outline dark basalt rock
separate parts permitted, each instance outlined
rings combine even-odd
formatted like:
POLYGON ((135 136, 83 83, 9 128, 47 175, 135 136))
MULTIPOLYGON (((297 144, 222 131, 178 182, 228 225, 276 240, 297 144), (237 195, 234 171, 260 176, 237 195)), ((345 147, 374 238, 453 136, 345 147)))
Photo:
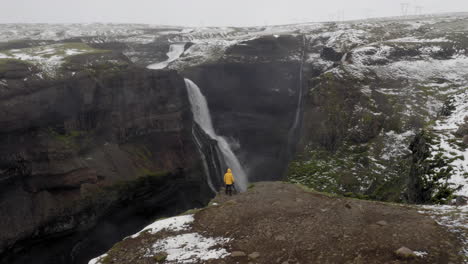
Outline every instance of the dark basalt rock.
POLYGON ((32 65, 25 62, 19 60, 9 59, 4 59, 4 61, 0 61, 0 79, 8 79, 15 80, 22 79, 35 73, 38 72, 37 68, 32 65))
POLYGON ((464 119, 464 123, 460 124, 456 132, 455 131, 455 136, 462 138, 468 135, 468 117, 467 115, 464 119))
POLYGON ((330 61, 338 62, 342 59, 344 55, 342 52, 338 52, 336 51, 332 48, 328 47, 324 47, 320 55, 322 59, 330 61))
POLYGON ((407 192, 408 200, 413 203, 422 203, 427 202, 430 198, 430 193, 422 178, 426 173, 428 169, 428 165, 424 161, 429 157, 430 153, 429 143, 430 140, 426 132, 424 131, 416 135, 410 146, 410 150, 412 151, 412 155, 411 168, 408 180, 408 190, 407 192))
MULTIPOLYGON (((32 74, 22 65, 13 64, 5 76, 9 88, 0 91, 0 234, 0 253, 9 254, 29 248, 46 239, 77 235, 82 238, 91 234, 85 232, 113 215, 135 217, 135 201, 150 203, 144 209, 153 208, 135 225, 130 225, 117 234, 108 246, 140 228, 155 216, 173 213, 206 203, 212 193, 207 186, 197 149, 192 139, 193 120, 183 78, 176 71, 153 71, 135 67, 128 64, 121 68, 97 66, 91 70, 83 69, 72 76, 64 73, 62 79, 34 79, 18 82, 11 78, 32 74), (152 184, 139 181, 146 177, 157 178, 152 184)), ((51 247, 50 252, 44 249, 33 263, 51 263, 43 255, 59 249, 51 247)), ((69 252, 78 240, 72 240, 63 243, 69 245, 58 252, 69 252)), ((17 262, 10 256, 7 263, 32 263, 27 261, 17 262)), ((76 249, 73 254, 80 255, 82 251, 76 249)), ((60 242, 50 242, 59 247, 60 242)), ((100 250, 107 250, 104 245, 100 250)))

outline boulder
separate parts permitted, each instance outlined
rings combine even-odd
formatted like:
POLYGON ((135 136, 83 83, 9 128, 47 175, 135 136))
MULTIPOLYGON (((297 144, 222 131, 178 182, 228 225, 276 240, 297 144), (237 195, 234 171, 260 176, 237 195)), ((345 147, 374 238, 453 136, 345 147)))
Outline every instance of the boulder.
POLYGON ((338 52, 334 49, 329 47, 324 47, 320 55, 322 59, 336 62, 341 61, 344 55, 342 52, 338 52))
POLYGON ((465 146, 468 146, 468 135, 466 135, 464 136, 462 141, 465 146))
POLYGON ((256 252, 254 252, 248 255, 249 259, 258 259, 256 258, 260 257, 260 253, 256 252))
POLYGON ((403 246, 404 247, 400 247, 397 251, 396 249, 395 253, 397 256, 398 257, 402 259, 409 259, 417 257, 417 256, 412 250, 408 248, 403 246))
POLYGON ((455 205, 459 206, 463 206, 468 204, 468 197, 464 196, 457 196, 456 200, 455 201, 455 205))
POLYGON ((468 135, 468 123, 466 123, 459 126, 459 127, 455 133, 456 136, 459 137, 463 137, 467 135, 468 135))
POLYGON ((380 222, 379 220, 376 224, 380 226, 387 226, 388 224, 386 221, 382 220, 380 222))

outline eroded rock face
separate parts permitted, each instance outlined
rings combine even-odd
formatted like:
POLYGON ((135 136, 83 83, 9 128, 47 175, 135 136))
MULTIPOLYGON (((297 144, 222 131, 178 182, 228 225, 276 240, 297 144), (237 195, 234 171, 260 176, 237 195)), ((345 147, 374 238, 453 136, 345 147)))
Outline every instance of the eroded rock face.
MULTIPOLYGON (((31 80, 16 81, 7 74, 2 76, 8 88, 0 91, 0 205, 0 253, 25 240, 31 241, 74 232, 92 227, 103 217, 125 201, 129 204, 143 193, 149 193, 139 200, 162 210, 173 206, 186 209, 205 202, 209 194, 204 181, 197 151, 192 140, 191 131, 193 123, 183 79, 176 71, 153 71, 129 66, 124 69, 113 70, 80 71, 64 79, 48 79, 38 77, 32 69, 23 68, 23 77, 31 80), (141 178, 158 179, 157 188, 148 189, 144 183, 134 185, 141 178), (167 196, 174 195, 183 190, 192 195, 172 199, 167 196), (162 186, 166 186, 165 195, 153 194, 162 186), (160 208, 154 205, 160 203, 160 208)), ((15 67, 14 72, 20 71, 15 67)))

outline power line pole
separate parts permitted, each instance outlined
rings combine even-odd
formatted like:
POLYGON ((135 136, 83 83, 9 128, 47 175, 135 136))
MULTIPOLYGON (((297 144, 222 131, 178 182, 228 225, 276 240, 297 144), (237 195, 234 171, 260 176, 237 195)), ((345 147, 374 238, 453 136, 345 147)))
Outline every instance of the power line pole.
POLYGON ((415 15, 418 16, 422 15, 423 11, 422 13, 423 9, 423 6, 415 6, 415 15))
POLYGON ((409 5, 411 5, 407 2, 402 2, 401 4, 400 2, 401 10, 401 15, 406 18, 408 15, 409 5))
POLYGON ((345 10, 342 9, 338 11, 338 21, 342 22, 346 19, 344 19, 345 15, 345 10))

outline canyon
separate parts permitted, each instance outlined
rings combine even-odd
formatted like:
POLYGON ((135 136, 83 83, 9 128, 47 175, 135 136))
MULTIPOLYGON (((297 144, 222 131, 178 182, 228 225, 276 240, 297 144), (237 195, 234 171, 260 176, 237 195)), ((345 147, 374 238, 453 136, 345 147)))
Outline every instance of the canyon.
POLYGON ((190 28, 141 25, 96 24, 80 25, 9 24, 0 26, 0 213, 0 263, 74 263, 84 263, 108 250, 112 245, 158 218, 176 215, 189 209, 206 206, 222 185, 221 176, 229 165, 246 175, 241 190, 258 181, 287 181, 317 190, 355 198, 395 202, 437 204, 463 203, 468 193, 467 175, 468 167, 467 133, 468 97, 467 89, 468 65, 468 15, 459 13, 430 17, 398 18, 246 28, 190 28), (194 110, 204 97, 206 103, 203 118, 194 110), (195 103, 191 100, 190 87, 198 89, 195 103))

